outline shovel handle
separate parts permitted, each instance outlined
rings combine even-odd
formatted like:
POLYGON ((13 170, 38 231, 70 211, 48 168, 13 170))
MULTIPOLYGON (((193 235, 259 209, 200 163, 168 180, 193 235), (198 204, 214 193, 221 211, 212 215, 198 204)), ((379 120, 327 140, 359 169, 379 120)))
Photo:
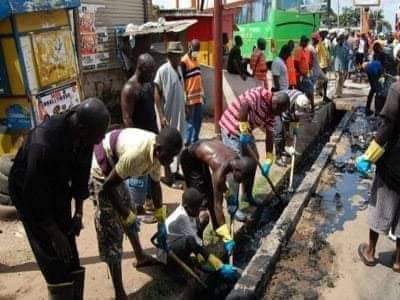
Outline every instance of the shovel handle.
MULTIPOLYGON (((279 201, 283 202, 283 200, 278 193, 274 185, 269 177, 263 175, 266 179, 270 186, 272 190, 275 195, 279 200, 279 201)), ((262 166, 258 159, 256 154, 252 148, 248 145, 247 144, 247 149, 252 157, 252 158, 256 160, 257 164, 262 171, 262 166)))
MULTIPOLYGON (((202 286, 203 288, 208 289, 207 285, 203 282, 199 276, 185 263, 178 257, 176 255, 172 250, 168 250, 167 252, 166 250, 168 257, 170 257, 172 259, 184 270, 202 286)), ((150 240, 154 247, 159 248, 158 246, 159 246, 157 242, 156 241, 157 237, 157 233, 153 235, 150 240)))
POLYGON ((293 192, 293 187, 294 171, 295 165, 296 149, 297 139, 297 135, 295 134, 293 138, 293 143, 294 151, 295 149, 293 156, 292 154, 291 163, 291 167, 289 183, 289 191, 292 192, 293 192))

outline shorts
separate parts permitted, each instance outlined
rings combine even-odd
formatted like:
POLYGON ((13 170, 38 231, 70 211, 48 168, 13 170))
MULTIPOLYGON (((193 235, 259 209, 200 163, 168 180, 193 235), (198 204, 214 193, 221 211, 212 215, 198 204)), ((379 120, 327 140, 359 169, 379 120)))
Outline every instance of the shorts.
POLYGON ((400 214, 400 195, 395 191, 390 189, 378 175, 376 175, 372 186, 368 209, 368 224, 373 231, 380 233, 388 234, 391 229, 392 233, 398 238, 400 238, 400 224, 399 220, 400 214))
POLYGON ((194 144, 186 148, 182 151, 180 158, 181 165, 185 180, 186 186, 189 188, 195 188, 205 196, 206 200, 202 204, 202 209, 204 210, 208 209, 213 206, 213 196, 214 198, 213 190, 212 179, 210 171, 208 166, 204 163, 199 160, 193 155, 191 153, 190 148, 197 146, 194 144))
MULTIPOLYGON (((124 232, 118 213, 113 207, 109 198, 101 191, 102 187, 102 183, 92 177, 92 186, 93 190, 92 192, 94 199, 96 204, 97 202, 94 220, 97 237, 100 259, 109 264, 120 262, 122 258, 123 248, 122 249, 124 232)), ((117 189, 122 203, 133 210, 130 200, 130 196, 126 186, 123 182, 117 189)))

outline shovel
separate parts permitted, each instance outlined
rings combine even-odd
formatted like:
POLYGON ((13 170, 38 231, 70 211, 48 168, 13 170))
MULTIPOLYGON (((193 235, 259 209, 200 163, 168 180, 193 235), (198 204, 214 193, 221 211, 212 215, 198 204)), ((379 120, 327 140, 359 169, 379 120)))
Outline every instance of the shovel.
MULTIPOLYGON (((151 239, 151 243, 158 249, 163 252, 163 257, 165 254, 165 256, 170 258, 180 267, 205 289, 208 289, 207 285, 201 279, 189 266, 178 257, 176 255, 172 250, 165 250, 159 247, 158 243, 156 242, 157 234, 157 232, 151 239)), ((161 261, 165 264, 166 260, 161 261)))
MULTIPOLYGON (((276 188, 269 177, 268 176, 264 176, 269 184, 273 192, 278 199, 281 203, 284 203, 283 200, 279 194, 276 188)), ((247 149, 249 152, 252 158, 256 160, 257 164, 262 171, 262 166, 258 159, 257 160, 257 156, 253 149, 248 145, 247 144, 247 149)))
POLYGON ((289 193, 293 193, 294 191, 293 186, 294 170, 295 166, 296 148, 297 138, 297 134, 294 134, 293 139, 293 144, 294 152, 291 156, 291 167, 289 183, 288 191, 289 193))

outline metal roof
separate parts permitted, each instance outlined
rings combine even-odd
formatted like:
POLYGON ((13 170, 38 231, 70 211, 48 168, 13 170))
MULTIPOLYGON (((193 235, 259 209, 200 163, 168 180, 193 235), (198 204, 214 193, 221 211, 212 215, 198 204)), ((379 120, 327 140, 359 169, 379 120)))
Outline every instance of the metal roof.
POLYGON ((54 10, 59 9, 72 8, 80 6, 80 0, 32 0, 28 1, 18 0, 0 0, 0 20, 15 14, 20 14, 32 12, 45 11, 54 10))
POLYGON ((133 35, 143 35, 160 33, 167 32, 174 32, 176 33, 181 32, 187 29, 198 22, 196 19, 187 19, 185 20, 170 21, 158 22, 148 22, 139 26, 136 26, 136 28, 122 34, 125 37, 133 35))

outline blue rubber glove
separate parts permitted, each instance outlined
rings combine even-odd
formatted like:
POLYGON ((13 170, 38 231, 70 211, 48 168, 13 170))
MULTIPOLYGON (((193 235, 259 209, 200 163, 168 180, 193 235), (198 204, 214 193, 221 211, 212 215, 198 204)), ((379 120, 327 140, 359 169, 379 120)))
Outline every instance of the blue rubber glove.
POLYGON ((168 251, 167 240, 167 232, 165 223, 158 223, 157 242, 159 248, 162 249, 166 251, 168 251))
POLYGON ((231 256, 235 247, 235 241, 233 240, 229 240, 224 243, 224 248, 228 256, 231 256))
POLYGON ((228 264, 223 264, 221 268, 218 270, 218 274, 224 279, 232 281, 234 281, 238 279, 240 275, 239 274, 235 268, 232 265, 228 264))
POLYGON ((371 172, 371 168, 372 164, 370 160, 367 159, 365 155, 362 155, 356 158, 356 162, 355 164, 358 172, 359 172, 363 175, 367 175, 371 172))
POLYGON ((253 139, 254 138, 250 135, 246 133, 241 133, 240 136, 239 140, 242 145, 248 145, 252 143, 253 139))
POLYGON ((264 177, 268 177, 272 164, 271 162, 267 161, 266 161, 260 166, 262 167, 261 170, 262 174, 264 177))

